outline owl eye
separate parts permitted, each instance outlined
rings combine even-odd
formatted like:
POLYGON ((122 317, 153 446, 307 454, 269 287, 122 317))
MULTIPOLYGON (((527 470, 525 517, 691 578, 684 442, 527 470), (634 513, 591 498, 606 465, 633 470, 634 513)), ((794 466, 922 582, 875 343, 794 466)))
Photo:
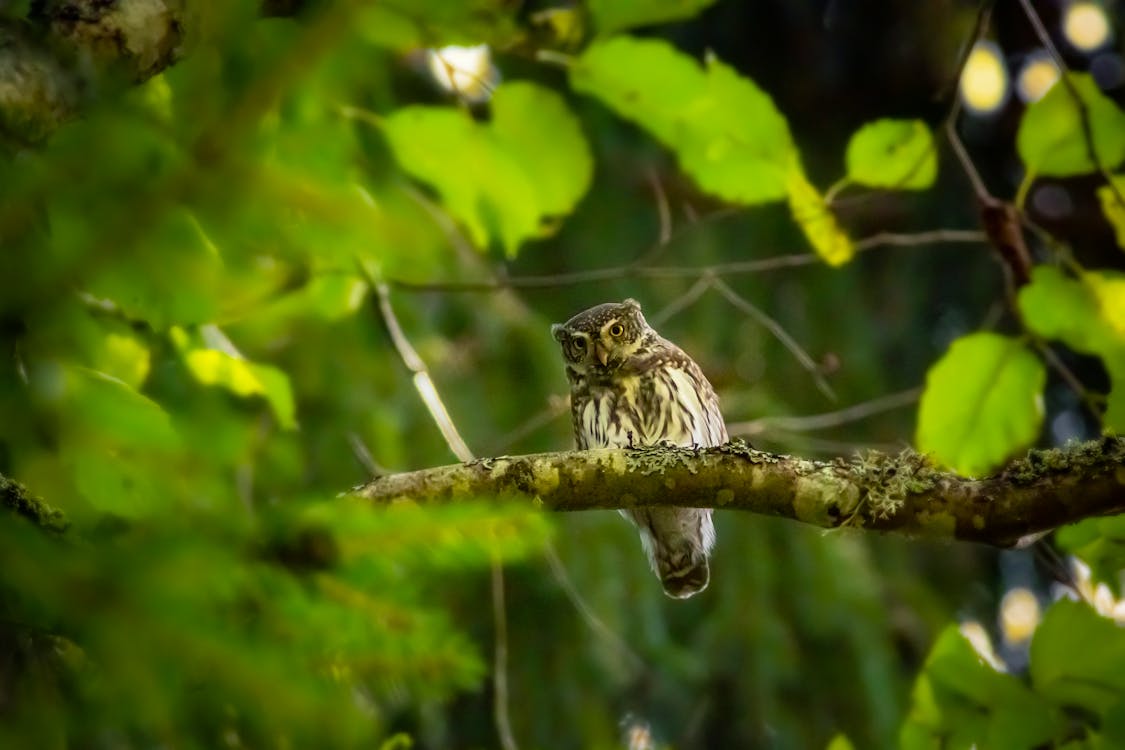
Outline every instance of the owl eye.
POLYGON ((575 349, 580 351, 585 349, 586 345, 586 339, 582 337, 575 337, 572 341, 572 345, 575 349))
POLYGON ((624 332, 624 328, 622 324, 618 323, 615 323, 609 327, 609 332, 611 336, 616 337, 621 336, 624 332))

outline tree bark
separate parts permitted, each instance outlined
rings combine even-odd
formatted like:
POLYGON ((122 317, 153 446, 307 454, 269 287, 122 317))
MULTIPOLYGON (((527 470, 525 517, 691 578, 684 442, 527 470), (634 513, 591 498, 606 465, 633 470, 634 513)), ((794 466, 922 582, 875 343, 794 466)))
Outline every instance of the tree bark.
POLYGON ((405 501, 428 503, 498 497, 527 498, 549 510, 567 511, 667 505, 739 510, 791 519, 824 528, 852 527, 924 537, 963 540, 1010 547, 1024 537, 1089 517, 1125 512, 1125 438, 1107 438, 1056 449, 1031 452, 993 476, 973 480, 940 470, 910 449, 894 456, 871 452, 853 459, 818 462, 758 451, 739 441, 706 450, 664 446, 635 449, 606 449, 501 457, 381 477, 355 489, 354 494, 378 504, 405 501))

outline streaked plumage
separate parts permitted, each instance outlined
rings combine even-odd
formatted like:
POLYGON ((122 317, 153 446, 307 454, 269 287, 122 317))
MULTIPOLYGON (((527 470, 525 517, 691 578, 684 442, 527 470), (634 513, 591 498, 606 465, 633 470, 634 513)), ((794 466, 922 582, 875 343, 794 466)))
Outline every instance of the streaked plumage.
MULTIPOLYGON (((697 364, 677 346, 663 338, 646 323, 638 303, 630 299, 622 303, 607 303, 585 310, 563 324, 552 326, 552 333, 562 347, 571 394, 573 424, 578 448, 643 446, 666 441, 677 445, 708 447, 726 443, 728 437, 715 392, 697 364)), ((683 599, 705 589, 709 581, 708 555, 715 539, 710 509, 654 507, 621 511, 637 525, 649 561, 668 595, 683 599)))

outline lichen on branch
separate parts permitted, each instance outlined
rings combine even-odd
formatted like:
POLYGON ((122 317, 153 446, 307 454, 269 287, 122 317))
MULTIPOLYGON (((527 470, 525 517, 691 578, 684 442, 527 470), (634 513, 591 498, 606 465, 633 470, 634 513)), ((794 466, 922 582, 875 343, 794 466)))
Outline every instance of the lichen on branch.
POLYGON ((1001 546, 1014 545, 1020 538, 1088 517, 1125 512, 1125 439, 1107 438, 1051 450, 1031 452, 994 476, 970 479, 940 470, 911 449, 896 455, 869 453, 850 459, 821 462, 758 451, 739 441, 706 450, 656 445, 639 449, 604 449, 500 457, 381 477, 355 490, 355 494, 374 502, 447 502, 485 497, 517 497, 529 499, 550 510, 567 511, 667 505, 741 510, 796 520, 823 528, 853 527, 924 537, 972 541, 1001 546))

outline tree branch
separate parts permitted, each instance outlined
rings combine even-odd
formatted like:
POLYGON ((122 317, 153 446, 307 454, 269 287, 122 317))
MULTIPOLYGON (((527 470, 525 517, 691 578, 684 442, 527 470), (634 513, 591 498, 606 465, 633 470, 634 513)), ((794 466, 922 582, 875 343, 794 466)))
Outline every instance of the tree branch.
POLYGON ((937 469, 911 450, 893 456, 874 452, 848 460, 818 462, 754 450, 740 440, 708 450, 660 446, 635 449, 605 449, 500 457, 382 477, 356 489, 355 494, 379 504, 410 500, 423 503, 448 502, 482 497, 509 496, 531 498, 549 510, 568 511, 669 505, 733 509, 786 518, 829 529, 849 526, 914 536, 978 542, 1008 547, 1024 536, 1090 517, 1125 512, 1125 438, 1107 438, 1056 449, 1031 452, 992 477, 971 480, 937 469))
POLYGON ((15 514, 23 517, 48 533, 60 535, 68 530, 69 522, 63 513, 32 494, 21 484, 0 474, 0 506, 15 514))

